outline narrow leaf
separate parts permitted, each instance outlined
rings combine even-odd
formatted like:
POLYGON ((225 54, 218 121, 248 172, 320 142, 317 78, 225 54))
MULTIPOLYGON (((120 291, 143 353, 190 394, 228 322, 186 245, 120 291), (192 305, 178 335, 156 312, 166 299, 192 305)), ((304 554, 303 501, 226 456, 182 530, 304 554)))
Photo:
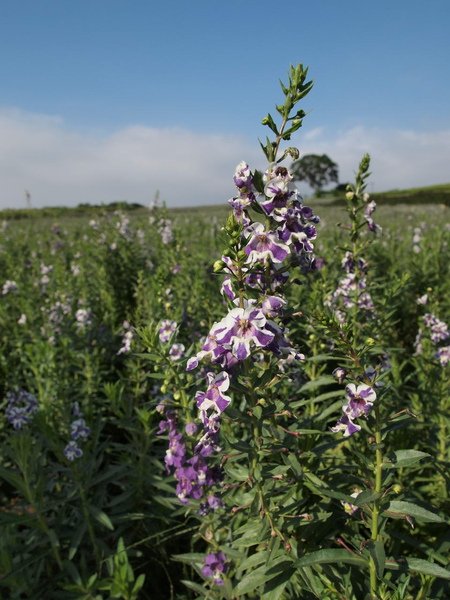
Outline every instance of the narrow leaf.
POLYGON ((398 513, 401 515, 408 515, 425 522, 432 522, 441 523, 445 521, 441 516, 429 510, 410 502, 402 501, 391 501, 387 509, 387 513, 398 513))

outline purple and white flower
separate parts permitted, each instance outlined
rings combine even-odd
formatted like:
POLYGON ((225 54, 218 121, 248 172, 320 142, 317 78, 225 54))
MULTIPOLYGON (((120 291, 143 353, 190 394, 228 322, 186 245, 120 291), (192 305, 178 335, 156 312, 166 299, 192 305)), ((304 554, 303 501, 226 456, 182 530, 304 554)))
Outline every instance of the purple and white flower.
POLYGON ((177 328, 177 324, 175 321, 167 320, 168 319, 160 321, 160 326, 158 331, 160 343, 165 343, 169 341, 175 332, 177 328))
POLYGON ((66 458, 68 460, 71 462, 79 458, 83 455, 83 453, 82 449, 78 446, 77 442, 72 440, 68 442, 63 451, 66 458))
POLYGON ((84 440, 88 438, 90 434, 90 428, 86 424, 84 418, 79 418, 71 423, 71 436, 72 440, 76 440, 80 439, 84 440))
POLYGON ((173 343, 169 351, 169 356, 172 361, 176 361, 181 359, 183 355, 185 350, 185 346, 181 343, 173 343))
POLYGON ((12 292, 15 292, 18 288, 17 284, 15 281, 11 280, 6 280, 2 288, 2 295, 4 296, 12 292))
POLYGON ((346 415, 340 418, 334 427, 331 427, 331 431, 335 433, 342 431, 344 437, 348 437, 361 430, 361 427, 356 424, 346 415))
POLYGON ((279 263, 283 262, 290 252, 289 247, 279 239, 278 235, 271 231, 266 231, 263 224, 259 223, 255 223, 247 229, 247 233, 251 236, 244 250, 248 257, 246 263, 265 262, 268 258, 274 263, 279 263))
POLYGON ((230 385, 229 374, 223 371, 216 375, 211 372, 207 373, 208 386, 206 392, 198 391, 195 396, 197 406, 202 413, 206 413, 211 409, 213 409, 212 417, 219 416, 227 408, 231 401, 231 398, 225 394, 230 385))
POLYGON ((223 585, 224 582, 222 576, 226 572, 228 567, 226 555, 222 551, 214 553, 207 554, 204 560, 204 564, 201 570, 204 577, 211 578, 216 585, 223 585))
POLYGON ((363 416, 367 416, 371 410, 376 399, 376 392, 369 386, 365 384, 356 385, 351 383, 346 386, 346 395, 348 402, 343 407, 343 412, 352 420, 363 416))
POLYGON ((247 308, 238 308, 232 309, 224 319, 220 323, 220 328, 216 336, 217 342, 222 347, 225 345, 230 349, 232 354, 240 361, 245 360, 250 354, 250 350, 251 344, 260 348, 268 346, 274 339, 274 334, 266 328, 267 319, 261 309, 250 306, 247 308))
POLYGON ((441 346, 437 351, 435 355, 435 356, 443 367, 450 363, 450 346, 441 346))
POLYGON ((7 401, 7 406, 5 411, 5 415, 9 423, 17 430, 21 429, 26 425, 30 423, 34 414, 38 411, 38 403, 36 397, 32 394, 24 390, 20 390, 13 392, 8 392, 6 397, 7 401))

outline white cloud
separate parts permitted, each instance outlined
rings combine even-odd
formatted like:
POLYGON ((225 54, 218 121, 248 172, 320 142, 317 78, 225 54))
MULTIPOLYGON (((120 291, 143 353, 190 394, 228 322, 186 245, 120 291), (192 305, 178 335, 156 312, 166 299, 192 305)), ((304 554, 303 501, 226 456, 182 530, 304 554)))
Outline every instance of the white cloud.
MULTIPOLYGON (((0 113, 0 207, 25 207, 25 189, 30 190, 33 206, 110 202, 121 199, 147 204, 158 190, 170 206, 225 202, 233 193, 232 177, 235 165, 242 159, 254 166, 263 166, 262 155, 257 140, 250 140, 238 135, 198 133, 182 129, 159 129, 139 125, 127 127, 108 135, 95 132, 78 132, 70 128, 61 118, 3 109, 0 113)), ((450 131, 423 132, 371 129, 361 126, 330 136, 321 127, 299 136, 301 153, 326 153, 339 165, 341 181, 351 180, 362 154, 368 151, 372 157, 371 189, 379 190, 447 182, 450 178, 450 131)))
POLYGON ((258 147, 252 148, 250 142, 237 135, 202 134, 180 129, 158 129, 141 126, 130 126, 108 135, 74 132, 59 119, 29 114, 14 110, 0 110, 0 206, 17 208, 26 206, 25 189, 30 191, 33 206, 74 205, 83 202, 97 203, 124 200, 146 204, 150 202, 158 189, 162 198, 171 206, 225 202, 233 193, 234 188, 232 180, 235 166, 241 160, 258 161, 258 147))
POLYGON ((370 187, 377 191, 445 183, 450 182, 450 130, 426 132, 398 130, 387 130, 358 126, 328 137, 325 131, 321 131, 310 140, 306 139, 305 144, 301 149, 303 154, 315 153, 319 154, 326 153, 339 165, 340 182, 352 181, 362 155, 367 151, 371 156, 371 169, 370 187))

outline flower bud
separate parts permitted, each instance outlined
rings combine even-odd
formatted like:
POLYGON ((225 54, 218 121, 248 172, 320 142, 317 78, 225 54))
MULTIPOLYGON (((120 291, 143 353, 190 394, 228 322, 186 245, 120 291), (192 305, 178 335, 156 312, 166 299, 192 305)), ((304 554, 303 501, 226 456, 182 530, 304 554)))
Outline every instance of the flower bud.
POLYGON ((293 147, 288 147, 285 151, 285 156, 286 156, 290 155, 293 160, 297 160, 299 158, 300 154, 299 150, 297 148, 293 147))
POLYGON ((224 264, 222 260, 218 260, 214 262, 213 267, 213 272, 216 273, 217 273, 223 270, 225 265, 224 264))
POLYGON ((339 384, 342 384, 346 377, 347 373, 347 372, 343 367, 338 367, 332 372, 333 378, 334 376, 337 380, 339 384))
POLYGON ((354 196, 355 195, 353 191, 350 191, 346 192, 346 199, 350 201, 353 200, 354 196))

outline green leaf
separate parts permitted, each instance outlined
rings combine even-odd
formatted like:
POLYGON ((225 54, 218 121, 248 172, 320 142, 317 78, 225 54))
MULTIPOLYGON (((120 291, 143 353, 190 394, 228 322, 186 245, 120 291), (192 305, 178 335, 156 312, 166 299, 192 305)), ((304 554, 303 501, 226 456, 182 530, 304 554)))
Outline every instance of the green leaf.
POLYGON ((291 562, 285 561, 282 564, 282 571, 265 583, 262 598, 262 600, 279 600, 282 596, 283 592, 289 581, 296 571, 293 567, 291 562))
POLYGON ((70 545, 68 555, 69 560, 72 561, 76 553, 84 535, 85 535, 87 528, 86 522, 78 526, 72 539, 70 545))
POLYGON ((429 510, 410 502, 402 501, 391 501, 387 509, 386 509, 388 513, 398 513, 401 515, 407 515, 415 518, 421 521, 430 522, 441 523, 446 521, 441 516, 429 510))
POLYGON ((181 583, 185 585, 186 587, 199 594, 201 594, 202 599, 206 596, 207 590, 199 584, 196 583, 191 581, 185 580, 181 580, 181 583))
POLYGON ((267 569, 266 565, 264 565, 253 571, 251 571, 244 576, 233 590, 233 594, 237 596, 247 594, 254 591, 254 590, 263 585, 266 581, 268 576, 267 573, 267 569))
POLYGON ((378 499, 381 495, 380 493, 372 491, 373 490, 366 490, 362 492, 351 502, 355 505, 359 507, 374 501, 378 499))
POLYGON ((267 562, 268 556, 268 551, 263 551, 261 552, 257 552, 249 556, 244 560, 239 562, 238 575, 240 574, 261 564, 267 562))
POLYGON ((295 568, 300 568, 313 565, 322 564, 343 564, 341 563, 352 564, 360 566, 367 566, 368 564, 366 559, 360 556, 343 549, 325 549, 310 553, 302 557, 294 563, 295 568))
POLYGON ((385 567, 386 560, 384 546, 382 540, 373 541, 371 540, 367 545, 368 550, 374 561, 376 568, 378 578, 382 579, 385 567))
POLYGON ((111 521, 107 514, 102 511, 96 507, 90 504, 89 511, 94 519, 106 528, 112 531, 114 530, 114 526, 111 521))
POLYGON ((7 482, 20 492, 22 496, 26 497, 26 487, 22 478, 20 475, 0 465, 0 478, 7 482))
POLYGON ((253 519, 248 521, 235 532, 236 537, 236 541, 235 545, 239 547, 249 547, 261 543, 266 537, 269 530, 269 526, 266 520, 257 520, 253 519))
POLYGON ((410 449, 406 450, 401 450, 395 451, 395 462, 386 464, 385 463, 384 468, 399 468, 413 465, 417 463, 421 460, 425 458, 429 458, 432 456, 429 454, 421 451, 410 449))
POLYGON ((386 568, 393 570, 409 571, 421 573, 422 574, 440 578, 450 580, 450 571, 434 563, 432 563, 423 559, 411 558, 401 558, 399 559, 390 559, 386 561, 386 568))
POLYGON ((173 554, 171 558, 176 561, 186 563, 190 565, 197 563, 201 563, 204 561, 205 555, 201 553, 186 553, 184 554, 174 555, 173 554))
POLYGON ((248 468, 246 468, 242 465, 235 465, 227 461, 224 466, 225 471, 233 480, 240 481, 247 481, 249 477, 249 473, 248 468))
POLYGON ((306 391, 312 391, 322 386, 326 385, 335 384, 336 380, 331 376, 326 375, 318 378, 312 381, 310 381, 305 384, 300 388, 299 392, 302 393, 306 391))

